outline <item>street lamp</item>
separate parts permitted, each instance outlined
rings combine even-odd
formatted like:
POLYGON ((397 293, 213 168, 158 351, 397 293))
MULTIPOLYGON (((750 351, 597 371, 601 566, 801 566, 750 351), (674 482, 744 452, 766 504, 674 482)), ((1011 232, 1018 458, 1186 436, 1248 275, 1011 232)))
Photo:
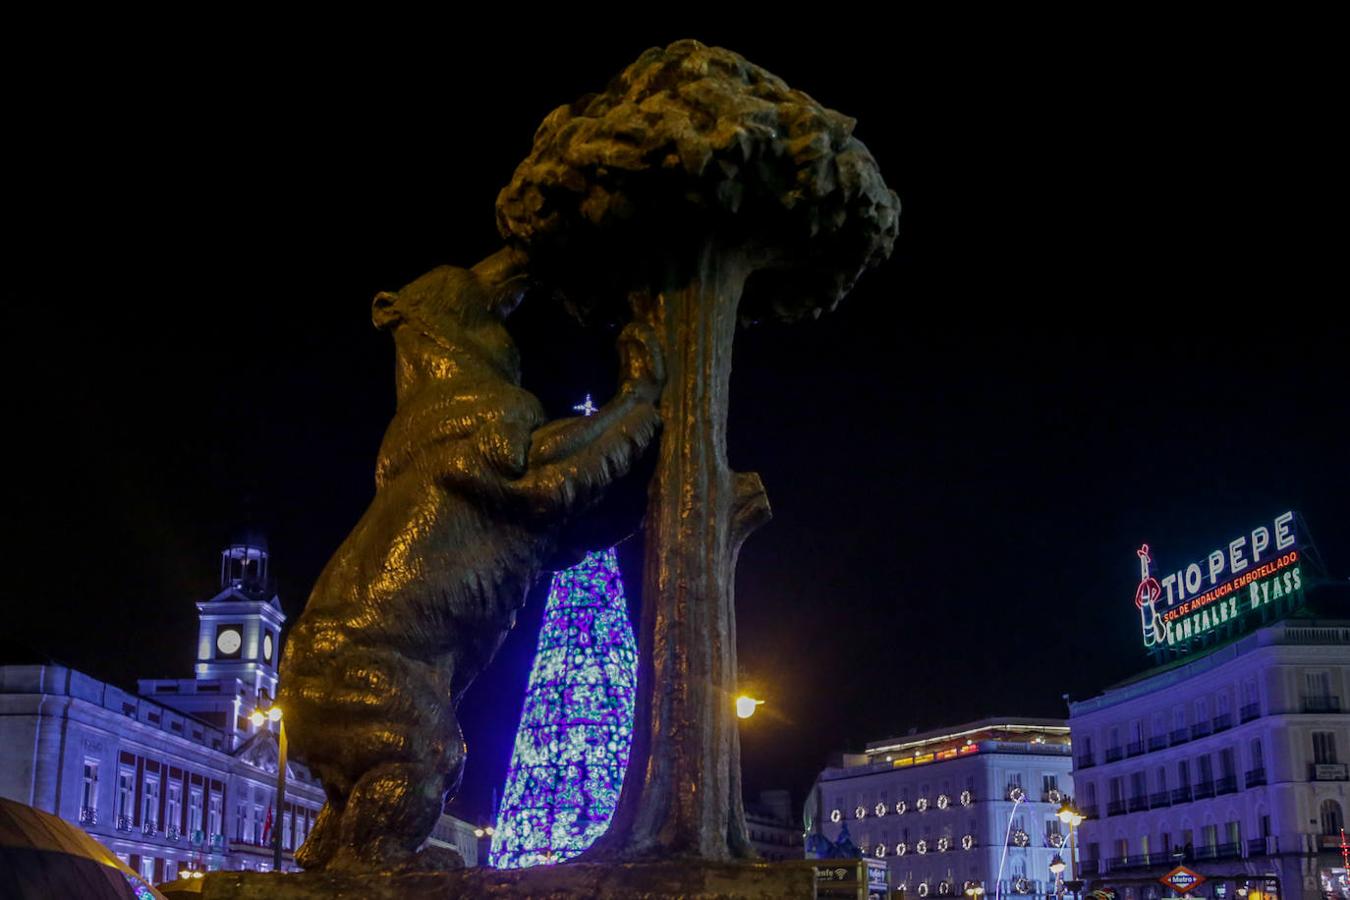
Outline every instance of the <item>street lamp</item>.
POLYGON ((964 892, 966 896, 972 898, 972 900, 977 900, 984 895, 985 890, 981 882, 971 882, 967 884, 964 892))
POLYGON ((742 695, 736 698, 735 704, 738 717, 743 719, 747 719, 753 715, 758 705, 763 705, 764 701, 756 699, 746 695, 742 695))
MULTIPOLYGON (((1071 871, 1072 879, 1064 885, 1074 891, 1077 897, 1082 886, 1077 866, 1076 845, 1076 829, 1084 820, 1082 813, 1066 800, 1057 812, 1057 816, 1062 822, 1068 825, 1070 830, 1071 871)), ((1064 863, 1060 859, 1061 870, 1064 863)))
POLYGON ((257 707, 250 715, 250 720, 255 727, 262 727, 265 721, 278 723, 278 741, 279 749, 275 807, 276 811, 273 828, 273 871, 282 872, 282 828, 285 791, 287 756, 287 740, 281 707, 275 705, 265 711, 257 707))

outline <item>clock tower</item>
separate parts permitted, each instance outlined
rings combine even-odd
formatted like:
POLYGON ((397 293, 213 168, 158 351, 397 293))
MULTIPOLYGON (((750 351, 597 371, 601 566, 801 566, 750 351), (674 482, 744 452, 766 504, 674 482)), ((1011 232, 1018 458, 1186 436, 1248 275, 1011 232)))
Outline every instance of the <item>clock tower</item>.
POLYGON ((221 552, 219 592, 208 600, 197 602, 199 625, 193 679, 141 679, 141 693, 223 729, 230 737, 231 751, 255 730, 247 718, 254 708, 270 706, 277 693, 280 634, 285 617, 269 576, 269 555, 266 539, 251 533, 231 543, 221 552))

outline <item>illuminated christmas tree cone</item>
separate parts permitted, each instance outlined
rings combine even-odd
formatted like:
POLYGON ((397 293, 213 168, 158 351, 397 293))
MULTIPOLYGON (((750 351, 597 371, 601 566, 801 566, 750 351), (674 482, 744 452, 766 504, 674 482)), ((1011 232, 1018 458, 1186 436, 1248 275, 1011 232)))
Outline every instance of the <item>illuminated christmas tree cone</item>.
POLYGON ((614 549, 590 553, 580 564, 553 577, 490 854, 492 867, 516 868, 561 862, 578 855, 606 831, 618 801, 632 743, 637 656, 633 631, 627 612, 614 549))

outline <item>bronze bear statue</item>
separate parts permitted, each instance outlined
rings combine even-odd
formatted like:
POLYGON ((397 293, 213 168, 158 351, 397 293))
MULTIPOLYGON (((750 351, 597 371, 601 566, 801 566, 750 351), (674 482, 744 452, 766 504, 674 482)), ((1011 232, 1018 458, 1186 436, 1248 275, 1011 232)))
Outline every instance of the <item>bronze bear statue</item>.
POLYGON ((565 527, 596 503, 609 483, 625 475, 659 430, 660 356, 649 328, 633 322, 620 335, 621 382, 617 396, 592 416, 547 422, 541 403, 520 386, 519 355, 503 323, 526 291, 523 256, 505 249, 469 269, 440 266, 393 294, 381 293, 373 303, 375 325, 393 332, 397 357, 397 409, 379 450, 374 500, 322 572, 288 641, 281 668, 280 697, 294 754, 312 769, 324 786, 327 801, 296 859, 307 870, 367 870, 454 865, 455 860, 419 849, 440 815, 446 795, 457 787, 466 750, 455 712, 464 691, 494 656, 565 527))

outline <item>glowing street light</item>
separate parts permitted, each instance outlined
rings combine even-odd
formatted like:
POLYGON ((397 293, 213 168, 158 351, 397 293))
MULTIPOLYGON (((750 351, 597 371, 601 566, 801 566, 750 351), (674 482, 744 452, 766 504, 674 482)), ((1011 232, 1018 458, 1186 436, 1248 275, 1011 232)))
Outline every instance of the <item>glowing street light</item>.
MULTIPOLYGON (((1076 897, 1082 885, 1077 870, 1076 845, 1076 829, 1084 820, 1082 813, 1066 800, 1057 812, 1057 816, 1062 822, 1068 825, 1070 830, 1069 843, 1071 854, 1071 880, 1065 883, 1066 887, 1074 891, 1076 897)), ((1064 863, 1060 860, 1061 868, 1064 863)))
POLYGON ((265 711, 256 707, 249 718, 255 727, 262 727, 265 722, 278 723, 278 742, 279 748, 276 793, 275 815, 272 838, 273 846, 273 871, 282 872, 282 829, 287 759, 287 742, 282 709, 275 705, 265 711))
POLYGON ((735 702, 737 717, 744 719, 750 718, 755 712, 757 706, 762 705, 765 701, 755 699, 746 695, 740 695, 735 702))
POLYGON ((1054 875, 1058 876, 1067 868, 1066 864, 1060 855, 1057 852, 1053 857, 1051 862, 1049 865, 1049 869, 1054 875))
POLYGON ((985 891, 983 884, 978 882, 971 882, 966 887, 964 891, 965 895, 973 900, 977 900, 984 895, 985 891))

